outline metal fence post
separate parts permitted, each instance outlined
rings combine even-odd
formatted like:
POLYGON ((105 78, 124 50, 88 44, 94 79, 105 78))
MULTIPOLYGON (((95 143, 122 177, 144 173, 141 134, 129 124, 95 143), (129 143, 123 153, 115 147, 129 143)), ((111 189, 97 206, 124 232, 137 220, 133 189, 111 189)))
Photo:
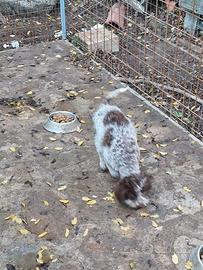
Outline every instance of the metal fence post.
POLYGON ((60 0, 60 11, 61 27, 62 39, 66 39, 66 24, 65 9, 65 0, 60 0))

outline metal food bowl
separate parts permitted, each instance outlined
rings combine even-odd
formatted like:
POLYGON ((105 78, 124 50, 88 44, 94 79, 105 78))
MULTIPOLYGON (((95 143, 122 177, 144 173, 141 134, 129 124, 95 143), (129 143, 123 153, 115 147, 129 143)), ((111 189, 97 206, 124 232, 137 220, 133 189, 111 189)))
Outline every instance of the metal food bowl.
POLYGON ((58 111, 50 114, 48 120, 44 123, 43 127, 48 131, 54 133, 69 133, 74 132, 80 129, 80 123, 77 118, 76 115, 70 112, 64 111, 58 111), (52 120, 52 117, 55 115, 64 115, 73 118, 73 120, 69 122, 65 123, 58 123, 52 120))

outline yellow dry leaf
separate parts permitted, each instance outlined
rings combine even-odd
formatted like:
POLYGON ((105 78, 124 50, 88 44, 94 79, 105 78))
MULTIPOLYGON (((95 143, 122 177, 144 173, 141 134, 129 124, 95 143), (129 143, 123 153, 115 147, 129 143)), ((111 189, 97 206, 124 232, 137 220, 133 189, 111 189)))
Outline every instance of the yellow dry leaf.
POLYGON ((185 264, 185 269, 190 270, 191 270, 193 265, 191 261, 188 260, 185 264))
POLYGON ((117 219, 112 219, 112 222, 118 225, 120 225, 124 224, 123 220, 119 218, 115 218, 117 219))
POLYGON ((40 270, 40 268, 38 267, 36 267, 35 270, 40 270))
POLYGON ((79 140, 77 143, 78 146, 82 146, 84 143, 84 141, 83 140, 79 140))
POLYGON ((131 269, 133 269, 131 270, 136 269, 136 264, 132 259, 129 263, 130 270, 131 269))
POLYGON ((85 124, 86 122, 84 120, 80 120, 80 123, 85 124))
POLYGON ((40 221, 40 219, 37 219, 34 223, 36 226, 40 221))
POLYGON ((143 134, 142 137, 145 138, 149 138, 149 135, 145 134, 143 134))
POLYGON ((86 202, 91 201, 91 198, 85 196, 81 198, 83 199, 82 200, 86 202))
POLYGON ((176 255, 178 254, 173 254, 172 257, 172 261, 176 266, 178 264, 179 260, 178 256, 176 255))
POLYGON ((145 212, 141 212, 140 215, 142 217, 148 217, 149 215, 149 214, 145 212))
POLYGON ((63 147, 55 147, 54 149, 58 151, 64 150, 63 149, 63 147))
POLYGON ((154 220, 150 221, 152 222, 152 226, 156 228, 159 226, 154 220))
POLYGON ((109 195, 105 197, 102 199, 109 201, 111 201, 113 204, 115 201, 115 194, 112 192, 108 192, 107 194, 109 195))
POLYGON ((69 204, 69 200, 65 199, 61 199, 59 200, 62 204, 66 205, 69 204))
POLYGON ((88 231, 90 230, 86 229, 83 234, 84 237, 88 235, 88 231))
POLYGON ((110 80, 109 79, 108 84, 113 84, 113 82, 114 81, 110 80))
POLYGON ((18 231, 23 235, 26 235, 30 232, 24 228, 20 228, 18 231))
POLYGON ((150 113, 150 110, 146 109, 147 110, 144 110, 145 115, 146 114, 150 113))
POLYGON ((8 149, 12 152, 16 152, 16 148, 15 147, 11 147, 8 149))
POLYGON ((178 138, 176 138, 172 140, 174 142, 178 140, 178 138))
POLYGON ((140 158, 140 163, 143 163, 144 162, 144 158, 142 158, 141 160, 140 158))
POLYGON ((185 190, 183 191, 190 192, 191 192, 191 188, 190 190, 189 188, 185 186, 183 189, 185 190))
POLYGON ((65 185, 61 186, 58 188, 58 191, 63 191, 67 189, 67 186, 65 185))
POLYGON ((179 204, 177 208, 181 211, 183 210, 183 207, 180 205, 179 204))
POLYGON ((24 67, 24 64, 21 64, 17 65, 17 68, 21 68, 24 67))
POLYGON ((143 107, 145 105, 141 104, 136 105, 139 107, 143 107))
POLYGON ((160 144, 161 147, 166 147, 168 145, 166 144, 160 144))
POLYGON ((127 114, 128 119, 129 118, 132 118, 132 115, 131 114, 127 114))
POLYGON ((74 217, 71 221, 71 223, 73 226, 77 224, 77 217, 74 217))
POLYGON ((139 148, 141 152, 142 150, 143 152, 148 150, 142 147, 139 148))
POLYGON ((101 99, 101 97, 100 96, 96 96, 96 97, 93 98, 95 99, 101 99))
POLYGON ((175 212, 180 212, 180 210, 175 208, 172 210, 175 212))
POLYGON ((135 123, 135 128, 139 128, 140 125, 137 123, 136 125, 135 123))
POLYGON ((45 231, 43 232, 37 236, 39 237, 37 238, 42 238, 48 234, 49 233, 45 231))
POLYGON ((62 58, 62 56, 58 54, 59 55, 54 56, 57 58, 62 58))
POLYGON ((49 140, 52 141, 56 141, 57 139, 53 137, 49 137, 49 140))
POLYGON ((67 238, 69 235, 70 231, 67 227, 65 230, 65 237, 67 238))
POLYGON ((6 216, 5 220, 10 220, 17 223, 18 224, 22 224, 22 219, 18 217, 15 215, 11 215, 7 217, 6 216))
POLYGON ((48 201, 44 200, 42 201, 45 206, 49 206, 49 205, 48 201))
POLYGON ((27 205, 23 202, 21 202, 21 205, 24 209, 26 206, 27 205))
POLYGON ((49 182, 46 182, 47 185, 51 187, 53 185, 49 182))
POLYGON ((156 153, 155 154, 154 152, 153 157, 159 160, 160 158, 160 154, 156 153))
POLYGON ((78 126, 76 130, 79 134, 80 133, 84 130, 82 129, 78 126))
POLYGON ((28 95, 32 95, 34 93, 31 91, 29 91, 25 94, 28 95))
POLYGON ((86 204, 88 205, 92 205, 96 204, 96 200, 89 200, 91 201, 87 201, 86 204))
POLYGON ((122 231, 127 232, 130 228, 128 225, 126 226, 120 226, 120 228, 122 231))
POLYGON ((42 149, 46 150, 50 148, 49 147, 46 146, 42 149))
POLYGON ((159 151, 159 152, 161 156, 165 156, 169 153, 165 152, 159 151))
POLYGON ((201 204, 202 208, 203 206, 203 199, 200 204, 201 204))

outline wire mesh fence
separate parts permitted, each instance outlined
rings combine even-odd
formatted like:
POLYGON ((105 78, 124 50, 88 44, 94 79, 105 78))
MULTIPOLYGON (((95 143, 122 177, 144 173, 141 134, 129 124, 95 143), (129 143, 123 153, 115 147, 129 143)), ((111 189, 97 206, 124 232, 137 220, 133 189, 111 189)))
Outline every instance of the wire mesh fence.
POLYGON ((28 1, 16 0, 1 0, 0 5, 0 50, 8 48, 14 48, 26 45, 27 44, 34 44, 43 41, 53 40, 57 37, 57 33, 60 32, 60 13, 58 0, 52 0, 48 1, 42 0, 32 0, 28 1))
POLYGON ((189 1, 185 0, 178 2, 166 0, 144 0, 140 1, 132 0, 119 1, 107 0, 103 1, 95 0, 73 1, 70 0, 66 2, 66 19, 69 39, 75 45, 95 59, 100 62, 120 80, 127 83, 135 89, 172 118, 176 120, 198 138, 203 140, 203 57, 202 38, 203 30, 202 26, 203 2, 196 0, 189 1))

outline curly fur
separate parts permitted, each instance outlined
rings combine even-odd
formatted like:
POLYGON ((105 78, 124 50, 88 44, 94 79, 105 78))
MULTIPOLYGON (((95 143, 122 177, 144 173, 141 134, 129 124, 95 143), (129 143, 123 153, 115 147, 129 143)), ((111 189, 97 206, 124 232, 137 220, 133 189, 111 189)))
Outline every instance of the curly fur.
POLYGON ((148 203, 148 199, 144 197, 143 193, 146 181, 144 177, 140 177, 140 168, 139 164, 140 154, 139 148, 137 142, 137 137, 135 128, 129 119, 125 117, 125 116, 118 107, 102 104, 94 114, 93 117, 94 126, 96 131, 95 138, 95 144, 100 160, 100 167, 104 172, 107 168, 112 177, 120 179, 120 180, 115 193, 119 201, 133 208, 137 208, 145 205, 148 203))

